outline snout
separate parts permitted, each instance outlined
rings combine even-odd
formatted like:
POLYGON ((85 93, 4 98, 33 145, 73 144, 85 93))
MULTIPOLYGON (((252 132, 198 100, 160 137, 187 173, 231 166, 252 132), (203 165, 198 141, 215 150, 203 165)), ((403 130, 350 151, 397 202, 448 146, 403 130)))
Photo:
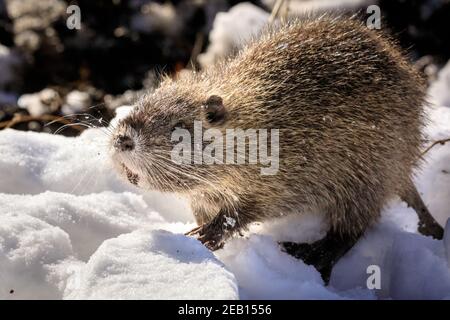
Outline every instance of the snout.
POLYGON ((127 135, 118 135, 114 141, 114 148, 118 150, 123 152, 126 151, 130 151, 134 149, 135 145, 135 144, 132 138, 127 135))

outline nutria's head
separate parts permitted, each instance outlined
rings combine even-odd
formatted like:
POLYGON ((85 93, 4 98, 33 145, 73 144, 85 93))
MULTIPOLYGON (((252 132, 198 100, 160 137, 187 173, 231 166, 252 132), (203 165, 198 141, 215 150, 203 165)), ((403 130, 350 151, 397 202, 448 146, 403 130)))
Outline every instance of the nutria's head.
MULTIPOLYGON (((172 156, 175 145, 179 144, 181 137, 174 139, 174 130, 177 134, 189 132, 190 136, 194 137, 194 124, 201 124, 202 128, 211 128, 218 127, 224 124, 226 117, 226 112, 221 98, 216 95, 204 95, 193 92, 181 92, 174 84, 161 87, 153 93, 142 98, 128 115, 119 121, 114 129, 110 143, 113 161, 118 171, 132 183, 141 187, 165 191, 184 192, 208 180, 208 169, 205 165, 174 161, 172 156)), ((195 147, 192 145, 192 160, 195 147)))

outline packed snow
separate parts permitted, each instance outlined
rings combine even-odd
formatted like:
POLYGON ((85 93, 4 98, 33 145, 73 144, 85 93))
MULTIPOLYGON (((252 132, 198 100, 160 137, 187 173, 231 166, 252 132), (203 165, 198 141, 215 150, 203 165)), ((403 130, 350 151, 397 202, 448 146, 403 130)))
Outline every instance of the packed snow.
MULTIPOLYGON (((253 225, 243 236, 229 240, 223 249, 211 253, 195 239, 184 236, 195 224, 187 202, 179 196, 139 190, 116 176, 108 156, 108 129, 88 129, 76 138, 7 129, 0 132, 0 299, 309 299, 450 299, 450 223, 447 224, 445 237, 442 242, 417 233, 417 214, 398 199, 387 205, 380 220, 364 236, 336 265, 331 275, 330 284, 326 287, 317 270, 283 252, 277 241, 313 242, 324 236, 326 229, 321 212, 308 212, 253 225), (374 267, 381 273, 379 288, 368 288, 368 280, 374 267)), ((427 163, 417 173, 416 184, 434 217, 444 226, 450 215, 450 144, 435 146, 426 156, 427 163)), ((430 87, 430 100, 442 105, 427 108, 430 122, 425 131, 429 142, 450 137, 450 109, 446 103, 450 90, 447 67, 441 71, 438 82, 430 87)), ((121 117, 130 108, 120 108, 118 112, 121 117)))
POLYGON ((234 275, 225 269, 222 263, 217 259, 197 241, 192 238, 162 230, 141 229, 130 233, 124 234, 116 238, 106 240, 90 258, 86 266, 79 270, 80 283, 72 282, 72 287, 66 288, 67 293, 66 298, 89 299, 101 298, 120 299, 126 297, 134 297, 158 299, 169 299, 173 298, 182 299, 238 299, 238 290, 234 275))

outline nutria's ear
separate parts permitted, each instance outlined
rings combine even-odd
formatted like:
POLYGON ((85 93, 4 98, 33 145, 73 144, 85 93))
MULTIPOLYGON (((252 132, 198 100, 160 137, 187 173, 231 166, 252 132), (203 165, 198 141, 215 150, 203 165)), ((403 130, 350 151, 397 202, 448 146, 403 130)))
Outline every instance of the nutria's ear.
POLYGON ((207 120, 211 123, 217 123, 221 122, 225 119, 226 111, 225 107, 224 107, 222 98, 216 95, 211 95, 207 100, 204 105, 204 108, 207 120))

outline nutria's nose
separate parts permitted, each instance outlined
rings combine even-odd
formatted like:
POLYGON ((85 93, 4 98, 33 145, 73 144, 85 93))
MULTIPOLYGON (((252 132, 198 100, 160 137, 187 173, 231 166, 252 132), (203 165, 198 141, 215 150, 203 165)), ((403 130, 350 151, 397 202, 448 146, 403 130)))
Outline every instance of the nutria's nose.
POLYGON ((122 151, 129 151, 133 150, 134 146, 134 142, 133 141, 129 136, 123 135, 118 135, 114 143, 114 147, 119 150, 122 151))

